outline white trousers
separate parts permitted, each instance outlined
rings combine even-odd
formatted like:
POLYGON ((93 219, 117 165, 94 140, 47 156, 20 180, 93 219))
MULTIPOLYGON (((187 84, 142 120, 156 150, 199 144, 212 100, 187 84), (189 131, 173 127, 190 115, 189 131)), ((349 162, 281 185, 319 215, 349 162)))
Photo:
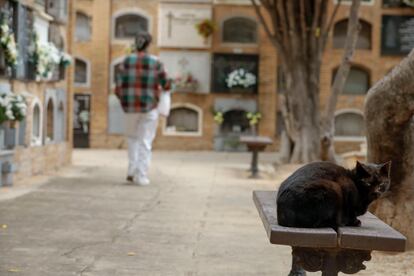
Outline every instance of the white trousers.
POLYGON ((128 140, 128 156, 129 160, 128 171, 128 176, 131 176, 141 178, 148 178, 148 172, 151 160, 152 151, 152 144, 155 137, 158 123, 158 110, 155 109, 147 113, 132 113, 126 114, 126 130, 125 134, 128 140))

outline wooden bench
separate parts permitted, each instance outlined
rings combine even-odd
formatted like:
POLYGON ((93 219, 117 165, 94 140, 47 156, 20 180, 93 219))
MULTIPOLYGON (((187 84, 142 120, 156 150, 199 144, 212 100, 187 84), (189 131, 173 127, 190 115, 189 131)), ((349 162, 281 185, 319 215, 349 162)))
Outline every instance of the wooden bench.
POLYGON ((240 142, 246 144, 248 150, 252 152, 252 156, 251 167, 250 169, 252 174, 250 178, 258 178, 259 176, 258 161, 259 151, 264 151, 267 146, 272 144, 273 142, 270 137, 258 136, 241 136, 240 138, 240 142))
POLYGON ((305 270, 312 272, 321 271, 324 276, 338 275, 338 271, 348 274, 354 274, 366 268, 362 262, 371 260, 371 252, 375 250, 381 251, 404 252, 406 245, 406 238, 401 234, 370 213, 368 213, 359 218, 362 223, 362 227, 340 227, 337 232, 331 228, 299 228, 285 227, 278 225, 276 207, 276 192, 272 191, 253 191, 253 199, 258 210, 269 239, 271 244, 287 245, 292 247, 292 269, 289 275, 306 275, 305 270))

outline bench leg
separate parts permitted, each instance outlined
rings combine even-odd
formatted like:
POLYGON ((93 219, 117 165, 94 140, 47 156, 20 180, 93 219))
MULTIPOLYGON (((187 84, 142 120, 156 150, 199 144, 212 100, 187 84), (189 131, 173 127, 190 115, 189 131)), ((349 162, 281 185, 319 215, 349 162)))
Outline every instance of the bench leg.
POLYGON ((252 155, 251 170, 251 174, 252 172, 251 178, 258 178, 259 175, 258 174, 259 171, 258 166, 258 154, 259 154, 257 150, 253 150, 252 155))
POLYGON ((306 272, 298 263, 298 261, 301 259, 292 252, 292 267, 290 272, 288 276, 306 276, 306 272))
POLYGON ((338 274, 338 268, 336 252, 327 252, 324 259, 324 268, 322 271, 322 276, 337 276, 338 274))

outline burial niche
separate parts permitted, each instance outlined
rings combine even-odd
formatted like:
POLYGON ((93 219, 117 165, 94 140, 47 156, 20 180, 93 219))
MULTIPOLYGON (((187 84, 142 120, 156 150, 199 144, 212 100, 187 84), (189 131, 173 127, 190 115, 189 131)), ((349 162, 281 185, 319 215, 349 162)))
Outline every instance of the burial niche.
POLYGON ((57 135, 56 139, 58 142, 62 142, 65 141, 65 124, 66 126, 65 117, 65 110, 64 103, 62 102, 60 102, 58 106, 57 119, 57 123, 56 125, 57 129, 56 133, 57 135))
MULTIPOLYGON (((344 87, 343 94, 354 95, 365 95, 369 88, 370 84, 370 75, 368 71, 363 68, 355 66, 352 66, 350 70, 344 87)), ((336 68, 333 75, 332 82, 334 81, 334 78, 338 70, 338 68, 336 68)))
POLYGON ((138 32, 143 31, 149 31, 149 22, 147 18, 141 15, 134 13, 127 13, 116 17, 115 22, 115 39, 130 39, 135 37, 138 32))
POLYGON ((256 44, 258 39, 258 25, 256 21, 252 19, 244 17, 233 17, 227 19, 223 21, 222 32, 222 42, 225 43, 253 44, 256 44))
POLYGON ((258 73, 259 63, 259 59, 257 55, 224 54, 214 54, 212 69, 213 78, 212 82, 213 86, 213 91, 216 93, 257 93, 258 89, 258 82, 259 78, 258 73))
POLYGON ((79 58, 75 58, 75 84, 83 86, 88 85, 89 73, 88 62, 79 58))
POLYGON ((90 41, 91 39, 92 31, 91 22, 91 18, 87 15, 81 12, 76 12, 76 21, 75 34, 75 38, 77 42, 83 42, 90 41))
POLYGON ((48 104, 47 102, 46 117, 46 142, 52 142, 54 139, 54 119, 55 121, 54 114, 54 103, 52 99, 49 99, 48 104))
POLYGON ((170 116, 167 118, 165 130, 165 134, 200 134, 201 130, 200 129, 200 121, 201 111, 198 107, 187 105, 182 106, 176 106, 171 109, 170 116))
MULTIPOLYGON (((360 24, 361 28, 357 42, 356 49, 372 49, 372 25, 364 20, 360 20, 360 24)), ((333 45, 335 49, 340 49, 344 48, 347 37, 348 19, 344 19, 336 23, 334 27, 333 40, 333 45)))
POLYGON ((338 113, 335 117, 335 137, 361 137, 365 136, 364 121, 363 115, 361 113, 353 111, 345 111, 338 113))
POLYGON ((42 123, 41 108, 39 103, 35 102, 33 105, 32 114, 32 124, 31 143, 33 145, 41 145, 42 135, 41 136, 42 130, 42 123))
POLYGON ((230 110, 224 113, 223 116, 224 121, 223 122, 220 128, 221 135, 242 134, 249 132, 250 128, 249 120, 247 119, 246 115, 246 111, 237 109, 235 110, 230 110))

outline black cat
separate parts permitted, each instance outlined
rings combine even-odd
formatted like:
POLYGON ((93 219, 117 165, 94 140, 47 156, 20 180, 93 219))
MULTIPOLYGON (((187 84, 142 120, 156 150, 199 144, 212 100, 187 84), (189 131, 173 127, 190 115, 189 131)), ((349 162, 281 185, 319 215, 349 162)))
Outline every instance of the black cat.
POLYGON ((367 210, 370 203, 377 199, 390 188, 390 173, 391 161, 381 165, 373 164, 364 164, 357 162, 356 167, 352 170, 348 170, 335 164, 328 162, 315 162, 301 167, 290 176, 281 184, 277 197, 277 209, 278 221, 280 225, 290 227, 316 228, 325 227, 331 227, 336 229, 340 226, 360 226, 361 222, 357 218, 357 216, 363 215, 367 210))

